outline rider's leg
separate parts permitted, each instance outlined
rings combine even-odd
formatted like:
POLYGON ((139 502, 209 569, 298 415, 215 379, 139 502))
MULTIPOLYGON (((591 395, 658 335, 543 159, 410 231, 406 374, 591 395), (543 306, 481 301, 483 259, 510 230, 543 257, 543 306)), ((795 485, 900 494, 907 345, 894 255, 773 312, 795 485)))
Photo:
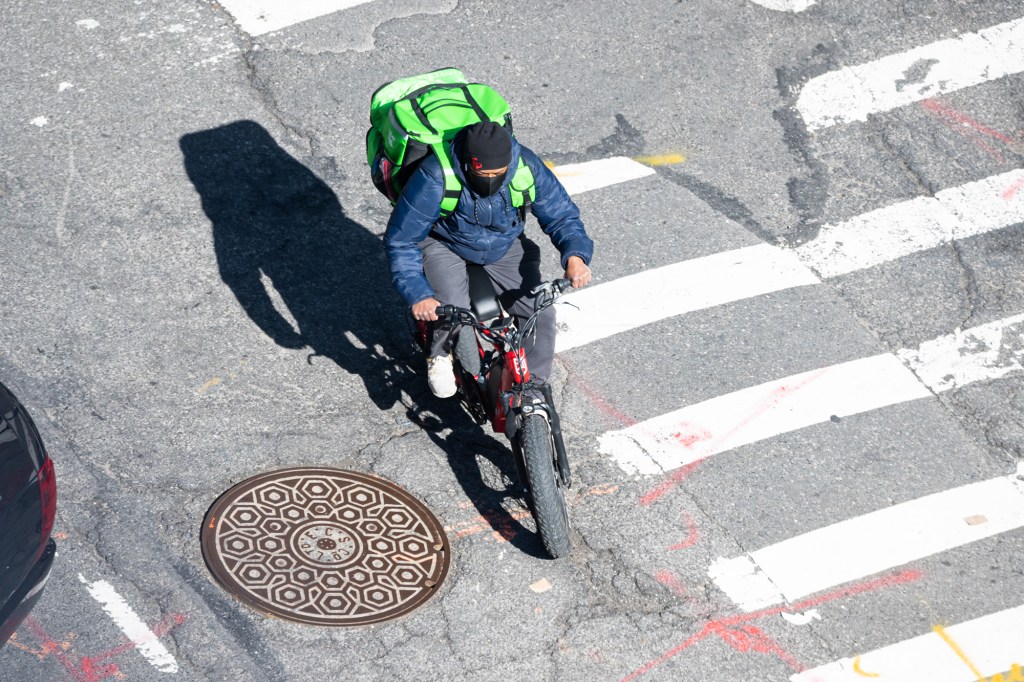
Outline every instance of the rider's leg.
MULTIPOLYGON (((499 261, 484 267, 499 292, 499 297, 504 307, 516 317, 520 328, 533 313, 535 297, 529 292, 542 281, 540 271, 541 253, 538 245, 522 235, 499 261)), ((556 328, 555 309, 551 307, 542 313, 537 322, 535 335, 524 344, 529 371, 534 381, 540 383, 546 382, 550 375, 554 355, 556 328)))
MULTIPOLYGON (((424 274, 435 292, 435 296, 442 304, 470 308, 466 262, 440 242, 429 237, 419 244, 423 259, 424 274)), ((446 355, 445 344, 449 336, 450 328, 438 326, 435 331, 429 357, 446 355)))

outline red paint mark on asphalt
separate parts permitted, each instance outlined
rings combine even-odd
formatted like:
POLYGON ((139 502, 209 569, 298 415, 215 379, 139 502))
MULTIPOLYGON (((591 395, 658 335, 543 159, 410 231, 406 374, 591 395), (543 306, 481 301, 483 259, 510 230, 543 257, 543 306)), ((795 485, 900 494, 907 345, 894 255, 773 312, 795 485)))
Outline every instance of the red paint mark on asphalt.
MULTIPOLYGON (((733 436, 766 412, 777 405, 788 396, 795 393, 826 374, 829 368, 825 367, 814 372, 799 382, 791 385, 782 385, 772 390, 764 401, 753 411, 725 433, 715 437, 702 438, 700 442, 707 442, 710 447, 727 442, 733 436)), ((660 483, 651 491, 641 497, 640 502, 642 506, 650 505, 672 490, 690 475, 705 458, 702 458, 672 472, 667 480, 660 483)), ((692 433, 693 425, 685 424, 692 433)))
POLYGON ((587 397, 590 402, 602 412, 625 426, 631 426, 637 423, 636 419, 622 412, 607 400, 576 373, 572 365, 564 358, 560 358, 568 373, 570 382, 582 393, 587 397))
POLYGON ((505 542, 513 540, 518 535, 518 530, 513 522, 521 520, 530 516, 530 512, 526 510, 519 510, 512 512, 508 512, 502 509, 484 511, 473 519, 446 526, 444 531, 454 533, 456 539, 491 531, 494 539, 499 542, 505 542))
POLYGON ((71 648, 69 640, 59 644, 47 633, 41 623, 34 616, 29 616, 24 622, 40 643, 40 648, 37 656, 41 661, 52 654, 63 667, 72 679, 78 682, 93 682, 120 674, 117 664, 110 664, 97 669, 93 661, 84 657, 76 661, 66 652, 71 648))
MULTIPOLYGON (((526 510, 509 511, 500 508, 486 509, 472 519, 458 522, 445 526, 444 531, 454 534, 455 539, 491 531, 495 540, 499 542, 505 542, 513 540, 517 536, 519 529, 514 522, 530 517, 530 512, 526 510)), ((612 495, 618 492, 619 488, 618 484, 604 484, 589 488, 579 493, 579 499, 594 496, 612 495)), ((476 505, 471 501, 465 501, 458 504, 459 509, 470 509, 476 505)))
POLYGON ((712 439, 712 434, 705 429, 689 424, 680 424, 682 430, 671 435, 671 437, 678 442, 685 448, 691 448, 694 444, 712 439))
POLYGON ((1006 190, 1001 194, 1002 198, 1008 201, 1012 200, 1020 189, 1024 188, 1024 176, 1018 180, 1006 190))
POLYGON ((590 488, 580 494, 580 498, 591 496, 599 496, 617 493, 619 489, 619 485, 615 484, 605 484, 590 488))
MULTIPOLYGON (((87 662, 91 666, 100 661, 105 660, 129 651, 146 642, 144 641, 130 641, 122 645, 93 657, 82 657, 83 669, 87 662)), ((184 615, 180 614, 173 614, 150 629, 157 639, 166 635, 173 628, 184 623, 186 619, 184 615)))
POLYGON ((803 669, 802 665, 757 628, 745 627, 746 623, 784 612, 796 612, 803 611, 821 604, 918 580, 923 576, 921 571, 911 569, 899 573, 870 580, 789 605, 769 608, 747 614, 740 614, 714 620, 706 624, 702 630, 623 678, 620 682, 632 682, 699 642, 713 635, 717 636, 738 651, 745 652, 752 651, 777 655, 791 667, 798 666, 803 669))
POLYGON ((687 589, 685 585, 675 574, 670 571, 664 570, 657 570, 654 576, 657 581, 672 590, 677 596, 681 597, 688 598, 687 589))
POLYGON ((803 672, 807 668, 793 656, 787 652, 774 640, 755 626, 748 625, 733 629, 713 623, 709 624, 710 632, 716 635, 735 650, 741 653, 754 652, 776 656, 788 665, 796 672, 803 672))
POLYGON ((641 506, 648 506, 661 497, 673 489, 693 473, 704 462, 704 458, 690 463, 676 470, 670 474, 669 478, 658 485, 651 491, 641 497, 639 501, 641 506))
POLYGON ((685 520, 688 530, 688 535, 683 541, 667 548, 667 551, 673 551, 692 547, 697 541, 699 537, 699 533, 695 521, 689 513, 685 513, 685 520))
POLYGON ((920 103, 925 109, 946 119, 972 129, 1006 144, 1012 145, 1016 142, 1010 137, 998 131, 972 119, 968 116, 944 103, 934 99, 925 99, 920 103))
POLYGON ((700 599, 690 594, 684 582, 674 573, 665 569, 661 569, 655 572, 654 576, 657 581, 668 588, 685 603, 689 604, 699 611, 698 618, 706 620, 715 612, 713 607, 706 601, 700 599))
MULTIPOLYGON (((82 656, 76 660, 70 653, 73 647, 71 642, 77 636, 71 632, 63 642, 58 643, 49 635, 40 621, 33 616, 29 616, 24 623, 40 643, 39 649, 31 649, 23 645, 17 647, 43 660, 52 655, 63 667, 74 682, 96 682, 113 677, 123 679, 123 674, 116 663, 103 663, 110 659, 131 650, 146 642, 143 641, 131 641, 93 656, 82 656)), ((163 637, 176 627, 184 623, 188 618, 182 614, 172 614, 150 629, 157 638, 163 637)))
MULTIPOLYGON (((569 373, 569 380, 601 411, 626 426, 632 426, 638 423, 637 420, 623 413, 606 400, 584 381, 578 375, 564 357, 562 361, 569 373)), ((680 482, 696 469, 702 460, 698 460, 674 472, 668 486, 669 488, 680 482)), ((662 494, 660 485, 659 488, 641 498, 640 505, 647 505, 662 494)), ((691 441, 688 445, 691 445, 699 440, 710 438, 712 434, 702 429, 699 437, 691 441)), ((684 436, 676 434, 677 438, 684 439, 692 436, 684 436)))
POLYGON ((994 149, 987 144, 982 136, 996 140, 1015 151, 1020 151, 1018 142, 1001 132, 985 125, 954 109, 946 104, 934 99, 928 99, 921 102, 921 106, 927 111, 935 116, 953 130, 999 161, 1005 162, 1005 158, 998 150, 994 149))

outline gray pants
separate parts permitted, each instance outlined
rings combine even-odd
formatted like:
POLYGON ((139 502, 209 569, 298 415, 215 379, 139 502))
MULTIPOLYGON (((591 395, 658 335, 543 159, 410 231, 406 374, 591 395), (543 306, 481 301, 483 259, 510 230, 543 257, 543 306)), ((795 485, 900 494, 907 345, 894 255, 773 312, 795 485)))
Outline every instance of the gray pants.
MULTIPOLYGON (((540 271, 540 248, 523 234, 501 259, 484 267, 498 294, 502 306, 514 316, 519 330, 533 313, 534 298, 529 291, 542 282, 540 271)), ((423 268, 427 279, 441 303, 466 308, 470 307, 466 262, 440 242, 429 237, 418 245, 423 255, 423 268)), ((550 374, 554 354, 556 330, 555 309, 551 307, 544 311, 537 321, 535 335, 524 344, 531 377, 537 382, 546 382, 550 374)), ((449 336, 447 329, 439 328, 435 333, 430 355, 434 357, 445 354, 444 346, 449 336)))

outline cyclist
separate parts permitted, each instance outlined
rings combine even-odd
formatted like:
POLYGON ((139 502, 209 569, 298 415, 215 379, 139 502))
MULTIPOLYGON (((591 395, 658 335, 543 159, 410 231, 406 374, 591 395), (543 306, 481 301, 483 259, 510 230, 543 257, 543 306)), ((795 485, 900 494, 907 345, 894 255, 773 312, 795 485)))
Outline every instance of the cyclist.
MULTIPOLYGON (((524 234, 525 216, 510 204, 509 183, 521 157, 535 179, 536 196, 529 208, 560 253, 564 276, 577 289, 591 282, 592 240, 587 236, 578 209, 556 177, 531 150, 521 145, 499 124, 484 121, 461 130, 451 144, 452 167, 463 184, 456 209, 444 219, 439 217, 444 188, 442 166, 432 154, 423 160, 407 182, 389 220, 384 239, 393 281, 417 320, 437 321, 435 309, 443 303, 465 308, 470 307, 466 262, 483 265, 495 287, 503 306, 522 324, 533 312, 532 288, 541 283, 539 247, 524 234)), ((535 337, 524 345, 532 380, 537 384, 547 381, 553 361, 556 329, 554 308, 547 309, 538 320, 535 337)), ((428 359, 428 384, 434 395, 444 398, 455 394, 456 386, 448 340, 451 333, 435 333, 428 359)))

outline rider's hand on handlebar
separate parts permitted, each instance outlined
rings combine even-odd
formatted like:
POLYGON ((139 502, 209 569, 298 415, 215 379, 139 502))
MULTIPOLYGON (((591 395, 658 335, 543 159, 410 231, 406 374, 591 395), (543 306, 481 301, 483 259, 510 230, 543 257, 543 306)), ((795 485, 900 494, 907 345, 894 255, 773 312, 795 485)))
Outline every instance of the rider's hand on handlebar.
POLYGON ((414 304, 411 308, 412 315, 415 320, 436 321, 438 317, 435 311, 441 304, 439 301, 432 297, 414 304))
POLYGON ((590 269, 580 256, 570 256, 567 262, 564 277, 571 281, 573 288, 577 289, 586 286, 592 280, 592 274, 590 269))

